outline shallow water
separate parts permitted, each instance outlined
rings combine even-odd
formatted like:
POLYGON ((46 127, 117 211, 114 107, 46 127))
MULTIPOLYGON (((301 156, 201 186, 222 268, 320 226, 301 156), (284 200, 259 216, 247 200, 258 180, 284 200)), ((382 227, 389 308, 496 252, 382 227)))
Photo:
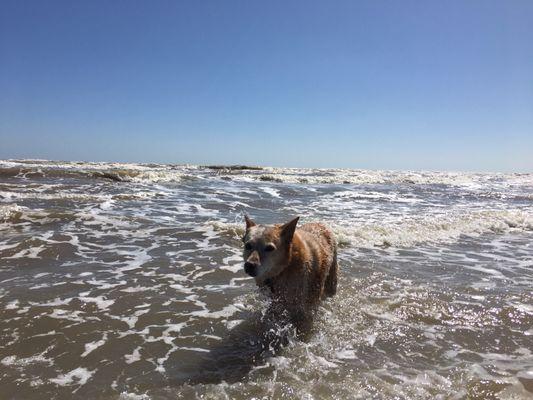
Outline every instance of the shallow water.
POLYGON ((0 392, 3 398, 233 398, 330 398, 347 399, 480 398, 525 399, 533 397, 533 174, 487 174, 299 169, 215 169, 192 166, 26 161, 0 161, 0 392), (281 222, 299 214, 304 222, 320 220, 329 224, 338 237, 341 272, 338 295, 321 306, 312 331, 304 338, 296 338, 289 327, 269 320, 263 315, 268 302, 242 270, 240 250, 244 212, 263 223, 281 222))

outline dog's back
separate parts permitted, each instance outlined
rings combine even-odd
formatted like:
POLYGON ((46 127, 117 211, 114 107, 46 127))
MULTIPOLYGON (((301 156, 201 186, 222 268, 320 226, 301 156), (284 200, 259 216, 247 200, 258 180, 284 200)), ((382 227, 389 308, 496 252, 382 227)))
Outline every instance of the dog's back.
MULTIPOLYGON (((305 264, 310 263, 309 279, 315 293, 318 288, 318 293, 311 294, 312 300, 319 300, 326 296, 332 296, 336 293, 338 268, 337 259, 337 250, 335 238, 330 230, 323 223, 307 223, 295 231, 307 249, 307 255, 304 260, 299 260, 305 264)), ((297 242, 295 240, 293 247, 297 242)))
POLYGON ((318 223, 310 223, 304 225, 296 230, 293 236, 289 254, 288 264, 279 275, 269 280, 268 284, 272 291, 272 296, 274 303, 278 303, 284 309, 288 311, 294 323, 298 326, 303 326, 309 322, 321 299, 328 296, 333 296, 336 292, 338 267, 336 255, 337 255, 335 240, 332 233, 325 225, 318 223))

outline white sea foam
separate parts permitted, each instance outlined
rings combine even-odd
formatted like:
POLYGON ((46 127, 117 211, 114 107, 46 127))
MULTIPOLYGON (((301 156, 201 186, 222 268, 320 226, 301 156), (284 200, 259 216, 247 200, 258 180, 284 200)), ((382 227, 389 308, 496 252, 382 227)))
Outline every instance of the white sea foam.
POLYGON ((120 181, 145 183, 144 182, 179 182, 193 178, 190 173, 198 169, 194 166, 178 165, 151 164, 153 165, 126 163, 107 163, 85 162, 69 162, 37 161, 31 162, 19 160, 0 160, 0 168, 5 168, 20 169, 18 176, 23 177, 30 173, 36 173, 46 176, 53 175, 63 171, 67 174, 99 178, 120 181))
POLYGON ((19 306, 19 300, 17 299, 6 304, 6 306, 4 307, 6 310, 10 310, 17 309, 19 306))
MULTIPOLYGON (((377 246, 386 246, 408 247, 419 243, 432 242, 452 242, 458 239, 461 235, 472 236, 478 236, 485 233, 503 233, 511 231, 526 231, 533 230, 533 214, 523 210, 505 210, 467 211, 459 210, 452 213, 428 215, 415 215, 409 218, 395 219, 390 219, 381 223, 373 222, 366 223, 359 221, 330 221, 329 225, 335 233, 340 246, 372 247, 377 246)), ((239 238, 244 232, 243 224, 218 221, 209 221, 208 224, 218 232, 224 233, 239 238)), ((241 259, 239 255, 233 255, 224 259, 224 265, 220 267, 235 272, 240 268, 241 259), (235 266, 231 266, 233 260, 235 266)))
POLYGON ((18 220, 23 214, 23 212, 28 209, 19 205, 15 204, 10 204, 6 205, 0 205, 0 223, 10 222, 18 220))
POLYGON ((85 351, 81 354, 81 358, 86 356, 99 347, 103 346, 106 343, 107 339, 107 333, 104 333, 103 337, 99 340, 94 342, 86 343, 85 346, 85 351))
POLYGON ((77 298, 81 301, 87 303, 93 303, 101 310, 107 310, 111 305, 115 303, 115 300, 112 299, 108 300, 105 299, 104 296, 96 296, 92 297, 82 294, 77 298))
POLYGON ((267 167, 260 171, 250 172, 246 171, 240 174, 231 174, 231 179, 250 181, 270 181, 296 184, 300 183, 313 184, 392 184, 443 185, 460 186, 465 188, 478 189, 489 183, 493 183, 499 180, 507 180, 506 184, 533 185, 533 174, 526 174, 520 175, 496 173, 441 172, 423 171, 401 171, 369 170, 333 169, 278 168, 267 167))
POLYGON ((229 305, 218 311, 211 311, 206 309, 201 311, 194 311, 188 314, 194 316, 216 319, 221 318, 228 318, 240 310, 233 305, 229 305))
POLYGON ((474 173, 460 172, 406 171, 339 169, 283 168, 265 167, 259 170, 217 170, 203 169, 193 165, 140 164, 128 163, 57 162, 51 161, 0 160, 0 168, 20 168, 22 176, 32 171, 38 171, 45 175, 50 171, 63 171, 116 180, 143 183, 163 183, 180 182, 194 178, 199 179, 213 178, 218 179, 222 177, 234 180, 272 182, 319 184, 416 184, 422 185, 434 184, 458 186, 478 189, 487 184, 498 184, 503 181, 505 185, 533 185, 533 174, 474 173))
POLYGON ((150 396, 143 394, 130 393, 126 392, 122 392, 119 397, 119 400, 150 400, 151 398, 150 396))
POLYGON ((61 298, 56 298, 54 299, 49 301, 43 302, 37 303, 39 302, 29 302, 32 306, 47 307, 56 307, 69 304, 72 300, 72 298, 60 299, 61 298))
POLYGON ((79 367, 65 374, 59 374, 56 378, 48 379, 52 382, 60 386, 64 386, 77 385, 81 386, 86 384, 89 379, 93 376, 95 370, 91 371, 86 368, 79 367))
POLYGON ((139 286, 130 287, 123 289, 119 290, 122 292, 127 293, 134 293, 152 290, 156 290, 158 288, 162 286, 163 285, 158 285, 149 287, 145 287, 138 285, 139 286))
POLYGON ((2 365, 6 366, 21 367, 25 367, 31 364, 40 363, 44 363, 50 365, 54 362, 49 358, 43 357, 43 353, 32 356, 20 358, 15 355, 4 357, 0 362, 2 365))
POLYGON ((279 191, 274 188, 266 186, 260 186, 259 189, 263 190, 263 191, 271 196, 276 198, 280 198, 281 197, 279 191))
POLYGON ((149 312, 151 310, 147 309, 142 309, 134 312, 133 315, 126 317, 116 317, 116 318, 121 320, 126 323, 129 326, 130 330, 134 328, 140 316, 145 314, 149 312))
POLYGON ((429 216, 425 218, 414 217, 409 219, 382 224, 354 225, 350 226, 342 225, 333 225, 333 229, 341 245, 352 245, 365 247, 372 246, 395 246, 406 247, 425 242, 448 242, 457 240, 461 235, 472 236, 478 236, 484 233, 501 233, 513 230, 533 230, 533 216, 529 213, 519 210, 508 211, 504 210, 492 210, 488 211, 470 212, 429 216))
POLYGON ((46 315, 51 318, 63 320, 68 320, 76 323, 80 323, 85 321, 85 319, 80 316, 84 314, 80 311, 73 311, 62 309, 54 309, 51 313, 47 314, 46 315))
POLYGON ((111 196, 99 194, 99 195, 83 193, 77 193, 65 192, 58 188, 59 189, 54 189, 54 193, 44 193, 40 190, 29 191, 27 188, 25 191, 0 191, 0 199, 12 201, 33 199, 46 200, 64 200, 87 201, 102 202, 102 204, 113 201, 112 200, 111 196))
POLYGON ((356 357, 354 350, 350 349, 346 349, 336 352, 336 357, 341 360, 351 359, 355 359, 356 357))
POLYGON ((133 350, 132 354, 126 354, 124 355, 125 361, 128 364, 130 364, 140 360, 141 358, 140 351, 141 347, 137 347, 133 350))

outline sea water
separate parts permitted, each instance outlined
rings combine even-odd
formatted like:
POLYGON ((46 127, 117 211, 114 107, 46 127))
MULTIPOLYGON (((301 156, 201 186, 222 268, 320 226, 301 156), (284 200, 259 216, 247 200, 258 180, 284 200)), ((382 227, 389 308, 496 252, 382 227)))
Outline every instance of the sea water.
POLYGON ((479 398, 524 399, 533 398, 533 174, 374 171, 337 169, 231 168, 174 165, 0 160, 0 398, 121 398, 125 399, 226 398, 448 399, 479 398), (268 301, 242 269, 242 238, 246 213, 259 223, 280 223, 299 215, 302 222, 321 221, 331 226, 339 245, 340 278, 337 296, 322 303, 311 331, 304 337, 295 336, 290 326, 266 320, 268 301))

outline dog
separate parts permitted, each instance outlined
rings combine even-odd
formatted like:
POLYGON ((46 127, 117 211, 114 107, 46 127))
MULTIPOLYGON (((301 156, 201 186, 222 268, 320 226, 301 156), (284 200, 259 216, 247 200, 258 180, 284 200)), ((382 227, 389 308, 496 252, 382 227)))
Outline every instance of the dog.
POLYGON ((268 225, 257 224, 245 215, 246 230, 243 238, 244 248, 243 255, 245 272, 254 278, 257 285, 268 292, 272 298, 271 311, 285 313, 290 319, 298 331, 305 330, 311 322, 313 315, 322 299, 335 295, 337 288, 337 280, 338 270, 336 241, 331 231, 323 223, 307 223, 296 229, 299 216, 284 224, 268 225))

